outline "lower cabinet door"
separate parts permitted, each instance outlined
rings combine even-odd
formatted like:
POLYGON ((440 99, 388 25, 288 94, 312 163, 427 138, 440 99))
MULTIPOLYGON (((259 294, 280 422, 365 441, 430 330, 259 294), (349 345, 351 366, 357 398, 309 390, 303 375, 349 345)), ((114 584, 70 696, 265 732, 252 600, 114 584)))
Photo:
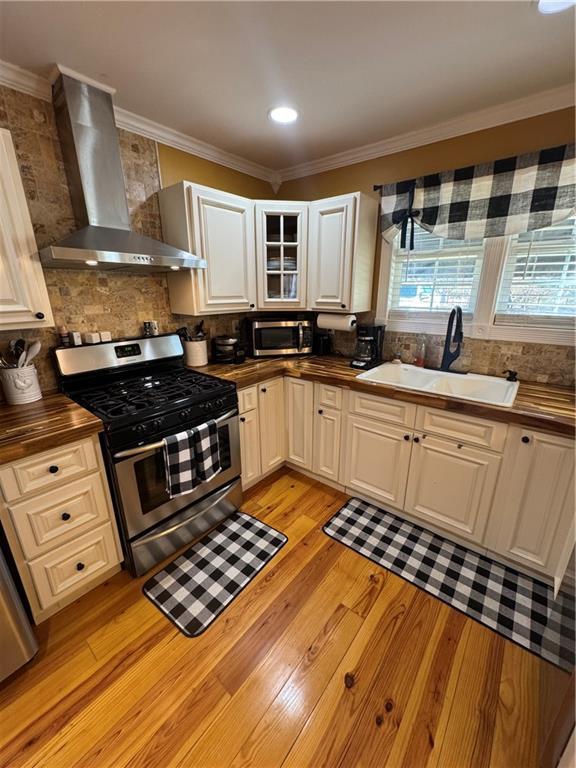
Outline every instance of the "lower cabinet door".
POLYGON ((261 476, 261 459, 260 432, 259 411, 255 409, 240 416, 240 441, 242 472, 242 484, 245 486, 254 482, 261 476))
POLYGON ((261 383, 259 387, 258 397, 260 428, 261 460, 261 472, 265 473, 279 466, 284 462, 286 450, 284 395, 283 393, 284 379, 280 377, 275 379, 261 383))
POLYGON ((286 460, 293 464, 309 470, 312 468, 313 413, 314 405, 314 383, 300 379, 286 377, 284 384, 284 392, 286 404, 287 438, 287 445, 286 460))
POLYGON ((345 485, 349 488, 365 494, 398 509, 403 509, 410 460, 412 434, 409 430, 378 422, 374 420, 357 416, 348 416, 345 459, 345 485))
POLYGON ((342 416, 341 412, 333 409, 325 408, 318 408, 314 416, 314 432, 313 469, 314 473, 325 477, 339 483, 339 469, 342 416))
POLYGON ((405 510, 409 515, 433 526, 478 544, 482 543, 498 477, 501 457, 483 449, 473 448, 448 440, 415 434, 406 495, 405 510))
POLYGON ((574 517, 575 495, 574 472, 574 440, 562 437, 511 426, 508 434, 502 476, 498 486, 486 542, 489 548, 522 566, 537 571, 560 582, 564 573, 574 546, 574 517))

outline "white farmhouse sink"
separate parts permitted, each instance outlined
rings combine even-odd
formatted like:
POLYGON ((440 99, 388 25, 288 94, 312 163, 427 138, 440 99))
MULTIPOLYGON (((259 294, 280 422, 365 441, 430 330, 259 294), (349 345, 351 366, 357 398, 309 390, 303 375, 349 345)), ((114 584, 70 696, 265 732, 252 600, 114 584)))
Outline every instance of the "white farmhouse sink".
POLYGON ((462 399, 508 407, 512 407, 519 386, 518 382, 509 382, 501 378, 470 373, 466 375, 440 371, 429 370, 410 365, 391 363, 386 363, 360 374, 356 378, 362 380, 400 388, 456 397, 462 399))

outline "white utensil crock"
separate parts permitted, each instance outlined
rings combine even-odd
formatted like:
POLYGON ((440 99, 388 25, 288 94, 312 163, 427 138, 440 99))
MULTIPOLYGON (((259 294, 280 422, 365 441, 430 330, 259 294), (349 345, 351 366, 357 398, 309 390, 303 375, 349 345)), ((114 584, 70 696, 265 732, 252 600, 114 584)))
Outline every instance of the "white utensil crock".
POLYGON ((18 368, 0 368, 0 379, 6 400, 8 404, 22 404, 36 401, 42 398, 42 393, 39 385, 37 371, 34 365, 29 365, 18 368))
POLYGON ((186 365, 193 367, 199 367, 208 365, 207 346, 206 338, 202 340, 194 341, 184 341, 183 344, 184 348, 186 365))

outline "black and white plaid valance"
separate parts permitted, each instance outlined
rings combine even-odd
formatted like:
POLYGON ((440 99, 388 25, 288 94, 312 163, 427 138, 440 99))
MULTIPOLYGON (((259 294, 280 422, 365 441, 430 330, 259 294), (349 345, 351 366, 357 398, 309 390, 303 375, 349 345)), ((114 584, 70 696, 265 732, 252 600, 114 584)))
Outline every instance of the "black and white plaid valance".
POLYGON ((576 179, 575 144, 570 144, 492 162, 381 186, 381 232, 386 239, 392 239, 399 227, 402 231, 402 247, 413 247, 413 238, 409 237, 414 221, 426 230, 444 238, 460 240, 502 236, 516 234, 550 226, 572 216, 576 205, 576 179))

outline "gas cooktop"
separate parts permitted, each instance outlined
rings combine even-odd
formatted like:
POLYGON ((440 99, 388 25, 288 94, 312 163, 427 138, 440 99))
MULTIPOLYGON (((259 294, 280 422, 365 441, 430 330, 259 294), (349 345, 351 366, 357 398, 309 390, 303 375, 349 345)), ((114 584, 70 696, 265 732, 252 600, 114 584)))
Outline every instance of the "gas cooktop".
POLYGON ((75 400, 106 422, 133 415, 146 416, 161 410, 165 411, 175 407, 179 407, 185 402, 190 404, 197 403, 219 392, 226 392, 233 388, 226 381, 178 367, 166 371, 112 381, 93 388, 88 388, 70 393, 75 400))

